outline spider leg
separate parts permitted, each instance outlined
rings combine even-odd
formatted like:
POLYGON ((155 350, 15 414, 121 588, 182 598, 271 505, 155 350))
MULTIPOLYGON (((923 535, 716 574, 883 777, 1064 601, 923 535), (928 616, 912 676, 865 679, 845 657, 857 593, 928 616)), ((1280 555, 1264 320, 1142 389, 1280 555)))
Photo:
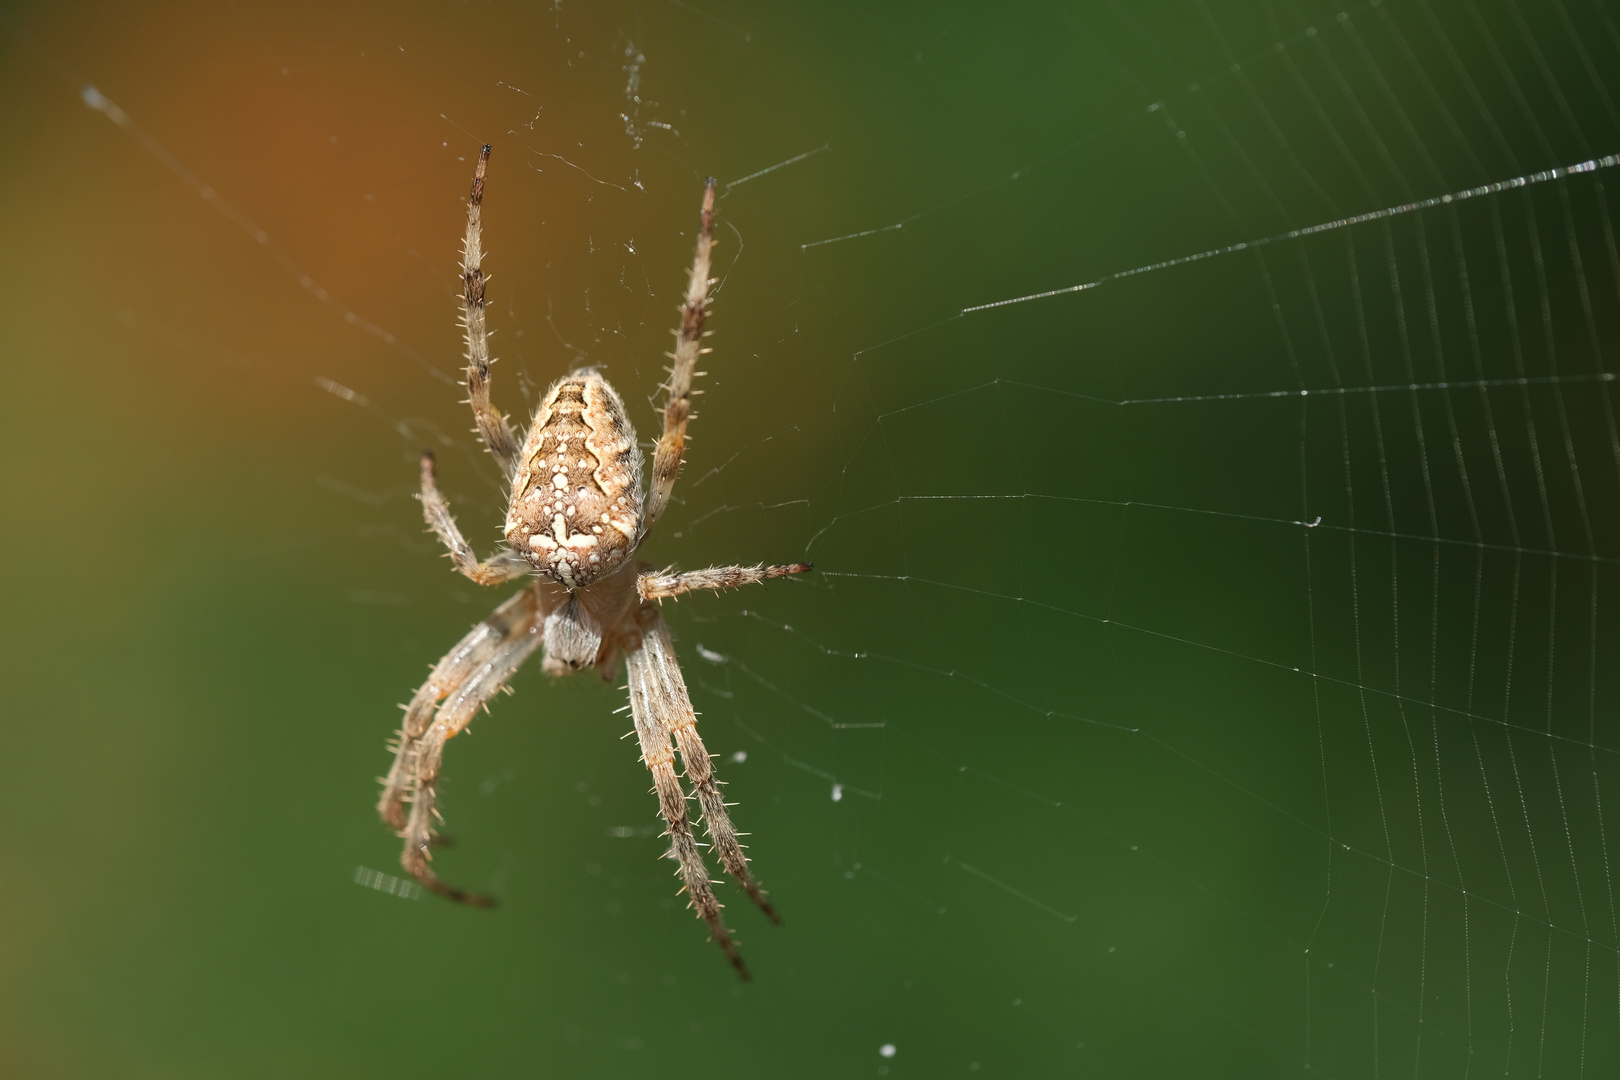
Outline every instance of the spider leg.
POLYGON ((811 563, 784 565, 767 565, 714 567, 682 573, 646 573, 639 576, 637 582, 638 594, 644 602, 661 600, 697 590, 715 591, 811 571, 811 563))
POLYGON ((700 803, 704 827, 723 866, 771 921, 779 925, 782 921, 752 875, 727 810, 706 749, 696 729, 695 716, 665 622, 653 612, 655 617, 644 633, 641 647, 628 656, 633 704, 638 688, 659 725, 673 735, 679 748, 686 778, 691 782, 700 803))
POLYGON ((493 899, 444 884, 429 867, 435 835, 437 781, 445 742, 465 728, 480 708, 501 689, 540 644, 539 617, 516 629, 513 636, 500 644, 486 662, 479 666, 439 707, 429 727, 417 743, 415 752, 414 793, 403 837, 402 866, 422 885, 452 900, 479 906, 493 906, 493 899))
POLYGON ((467 224, 462 255, 463 309, 460 321, 465 335, 469 400, 480 437, 501 469, 503 477, 510 481, 518 455, 516 439, 505 417, 491 403, 489 389, 490 360, 485 315, 485 279, 481 267, 481 204, 485 175, 491 147, 485 144, 480 152, 468 204, 467 224))
POLYGON ((672 852, 678 861, 690 904, 709 927, 711 935, 743 980, 752 978, 721 918, 721 905, 715 895, 687 813, 687 797, 674 771, 674 752, 663 717, 669 711, 662 699, 663 686, 644 647, 628 653, 629 690, 632 712, 644 762, 652 774, 659 801, 659 811, 665 822, 672 852))
POLYGON ((406 823, 405 806, 414 784, 418 743, 427 729, 439 702, 462 686, 473 673, 488 663, 501 647, 536 621, 541 601, 538 588, 531 586, 510 598, 464 636, 438 663, 407 706, 394 750, 395 756, 378 805, 379 815, 395 830, 404 830, 406 823))
POLYGON ((400 864, 422 885, 453 900, 480 906, 492 906, 493 900, 446 885, 429 869, 430 849, 435 840, 436 790, 444 743, 465 728, 475 714, 507 681, 540 644, 540 591, 532 586, 511 599, 475 629, 443 660, 408 708, 396 756, 379 808, 384 819, 397 826, 407 797, 411 805, 401 831, 404 843, 400 864))
POLYGON ((707 183, 702 208, 702 223, 686 295, 681 305, 682 321, 676 333, 677 344, 670 356, 672 363, 668 380, 663 432, 655 449, 649 499, 644 513, 642 533, 648 532, 667 505, 683 458, 686 430, 691 414, 691 386, 698 357, 709 350, 700 348, 709 305, 708 297, 715 191, 715 181, 711 177, 707 183))
POLYGON ((436 463, 432 450, 424 450, 421 462, 421 500, 425 519, 447 549, 456 569, 471 580, 482 585, 496 585, 532 572, 529 566, 516 552, 502 551, 486 561, 480 561, 469 543, 465 540, 446 502, 436 486, 436 463))

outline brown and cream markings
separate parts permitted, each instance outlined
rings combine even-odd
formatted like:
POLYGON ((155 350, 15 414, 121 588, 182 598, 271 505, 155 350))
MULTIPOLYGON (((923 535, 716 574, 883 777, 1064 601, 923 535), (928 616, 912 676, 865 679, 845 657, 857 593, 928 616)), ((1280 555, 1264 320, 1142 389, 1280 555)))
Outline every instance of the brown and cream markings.
POLYGON ((642 515, 642 457, 622 401, 616 391, 595 371, 581 370, 559 379, 548 391, 520 452, 504 532, 506 541, 537 570, 572 590, 616 570, 630 555, 638 539, 642 515))

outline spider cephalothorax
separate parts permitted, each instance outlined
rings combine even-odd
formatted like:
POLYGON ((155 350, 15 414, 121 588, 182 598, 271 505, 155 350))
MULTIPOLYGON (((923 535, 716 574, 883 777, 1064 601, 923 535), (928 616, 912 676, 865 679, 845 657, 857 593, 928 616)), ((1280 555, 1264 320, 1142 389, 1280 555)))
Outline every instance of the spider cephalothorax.
POLYGON ((707 310, 714 199, 714 180, 705 188, 700 232, 667 383, 663 432, 655 451, 649 492, 642 494, 643 458, 621 397, 596 370, 576 369, 551 385, 520 447, 507 420, 490 402, 481 241, 481 202, 490 147, 480 153, 471 194, 463 254, 463 320, 468 354, 467 383, 478 432, 510 487, 504 534, 508 547, 482 562, 466 542, 437 487, 433 455, 423 453, 420 496, 427 522, 445 545, 458 572, 489 586, 526 577, 529 583, 465 636, 437 665, 407 707, 378 811, 405 838, 402 865, 421 884, 454 900, 488 906, 490 899, 447 886, 430 869, 437 815, 435 800, 444 744, 500 689, 537 647, 544 647, 543 669, 559 676, 594 664, 610 679, 624 658, 635 728, 690 902, 743 978, 748 974, 724 924, 688 814, 688 794, 674 768, 677 750, 714 852, 723 866, 773 922, 780 922, 750 871, 710 764, 658 602, 694 590, 717 590, 808 571, 809 564, 718 567, 685 573, 657 572, 631 556, 667 504, 683 455, 695 369, 707 310))

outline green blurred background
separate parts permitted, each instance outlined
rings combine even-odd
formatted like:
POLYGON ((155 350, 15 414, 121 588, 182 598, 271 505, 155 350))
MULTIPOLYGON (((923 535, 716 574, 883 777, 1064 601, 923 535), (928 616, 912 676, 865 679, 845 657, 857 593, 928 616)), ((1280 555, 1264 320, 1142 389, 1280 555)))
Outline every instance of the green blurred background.
POLYGON ((0 1072, 12 1077, 553 1076, 1605 1076, 1620 1070, 1620 936, 1616 929, 1620 467, 1611 369, 1620 357, 1613 171, 1606 168, 1106 281, 1108 275, 1620 152, 1620 34, 1601 0, 1390 0, 1340 9, 1310 0, 1159 0, 1026 5, 196 3, 10 5, 0 19, 0 412, 6 856, 0 875, 0 1072), (550 684, 534 664, 446 755, 447 879, 502 896, 493 914, 397 893, 396 843, 371 810, 388 734, 427 666, 501 598, 454 577, 419 521, 414 459, 430 444, 466 532, 488 551, 502 500, 457 389, 456 258, 472 156, 494 144, 485 213, 498 401, 521 415, 571 365, 602 364, 647 435, 704 176, 721 180, 715 347, 677 501, 643 553, 664 563, 815 560, 815 576, 672 606, 668 613, 704 730, 784 929, 724 893, 756 981, 741 986, 677 895, 619 690, 588 676, 550 684), (1097 288, 963 314, 963 309, 1097 280, 1097 288))

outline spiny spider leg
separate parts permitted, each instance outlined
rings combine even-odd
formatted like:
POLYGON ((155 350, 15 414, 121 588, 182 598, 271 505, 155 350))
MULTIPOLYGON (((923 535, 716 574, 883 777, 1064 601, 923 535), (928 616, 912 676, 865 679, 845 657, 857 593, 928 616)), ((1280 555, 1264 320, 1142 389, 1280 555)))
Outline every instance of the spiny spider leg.
POLYGON ((421 461, 421 500, 425 519, 447 549, 456 569, 471 580, 482 585, 495 585, 530 573, 531 569, 521 557, 510 551, 500 552, 487 561, 481 561, 463 536, 436 484, 436 463, 432 450, 424 450, 421 461))
POLYGON ((653 659, 644 646, 630 652, 627 661, 631 707, 644 763, 652 774, 660 810, 691 904, 708 925, 712 936, 744 981, 752 978, 721 918, 721 909, 693 834, 686 803, 687 797, 674 770, 674 750, 662 716, 668 711, 660 701, 662 690, 653 659))
POLYGON ((814 567, 807 563, 785 565, 767 565, 714 567, 682 573, 645 573, 639 576, 637 582, 638 593, 643 601, 659 601, 697 590, 716 591, 810 571, 814 567))
POLYGON ((680 328, 676 331, 677 344, 670 356, 672 365, 666 386, 667 398, 664 414, 664 428, 655 450, 649 496, 642 527, 643 535, 650 530, 667 505, 683 458, 686 430, 691 414, 691 386, 698 357, 709 350, 701 348, 704 324, 708 313, 708 295, 715 193, 715 180, 711 177, 707 183, 702 208, 702 227, 697 243, 686 296, 681 306, 682 319, 680 328))
POLYGON ((395 756, 378 803, 378 811, 383 820, 398 832, 406 827, 405 805, 411 795, 416 769, 418 742, 426 731, 439 702, 458 690, 474 672, 486 665, 513 636, 534 624, 541 605, 538 586, 531 586, 509 599, 467 633, 438 663, 407 706, 395 748, 395 756))
POLYGON ((434 836, 436 789, 445 742, 465 728, 479 709, 504 686, 541 643, 541 588, 536 584, 513 598, 529 598, 512 608, 512 615, 527 615, 513 622, 508 637, 496 644, 460 685, 445 698, 424 733, 414 741, 411 808, 403 834, 402 866, 422 885, 452 900, 477 906, 493 906, 493 898, 453 888, 440 880, 429 867, 434 836))
POLYGON ((696 729, 695 716, 666 625, 655 613, 643 636, 641 648, 630 655, 632 687, 639 682, 644 686, 648 706, 661 725, 675 736, 687 779, 692 783, 702 809, 704 826, 725 871, 735 879, 774 924, 782 922, 764 893, 752 876, 711 767, 710 757, 696 729))
POLYGON ((480 152, 468 204, 467 223, 462 256, 463 306, 461 321, 465 333, 468 392, 479 435, 501 470, 503 478, 510 483, 518 453, 516 438, 505 417, 491 403, 489 389, 489 354, 485 315, 485 280, 481 267, 481 204, 485 175, 491 147, 485 144, 480 152))

